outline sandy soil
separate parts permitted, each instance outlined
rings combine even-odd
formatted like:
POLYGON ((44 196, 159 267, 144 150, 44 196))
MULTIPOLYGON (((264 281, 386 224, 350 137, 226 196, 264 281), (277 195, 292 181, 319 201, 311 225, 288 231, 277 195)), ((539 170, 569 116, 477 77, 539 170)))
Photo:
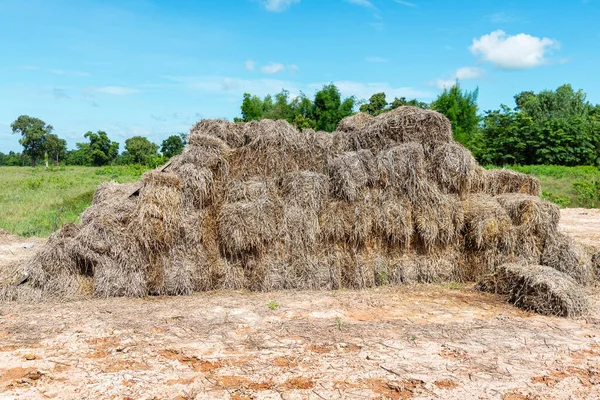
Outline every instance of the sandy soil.
POLYGON ((600 209, 593 209, 571 208, 561 210, 561 221, 560 223, 561 229, 581 241, 595 246, 600 247, 600 209))
MULTIPOLYGON (((593 304, 590 314, 575 320, 545 317, 525 312, 504 303, 502 297, 474 292, 469 286, 445 285, 382 288, 360 291, 247 293, 243 292, 213 292, 175 298, 115 299, 32 305, 0 304, 0 399, 306 399, 410 399, 600 399, 600 294, 596 288, 588 290, 593 304)), ((600 218, 598 211, 563 211, 563 227, 591 243, 599 244, 600 224, 587 221, 600 218)), ((33 241, 0 235, 0 264, 32 253, 20 244, 33 241)))

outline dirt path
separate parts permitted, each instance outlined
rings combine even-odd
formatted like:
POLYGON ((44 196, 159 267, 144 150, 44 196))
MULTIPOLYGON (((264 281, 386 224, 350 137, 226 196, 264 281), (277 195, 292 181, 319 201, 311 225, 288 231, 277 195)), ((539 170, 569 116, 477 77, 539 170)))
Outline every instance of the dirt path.
MULTIPOLYGON (((362 291, 249 293, 243 292, 211 292, 176 298, 116 299, 33 305, 0 304, 0 399, 306 399, 410 399, 600 399, 600 293, 591 288, 592 312, 584 318, 571 320, 534 315, 505 304, 500 297, 475 292, 468 286, 444 285, 421 285, 413 287, 388 287, 362 291)), ((600 223, 594 229, 588 221, 599 214, 570 211, 563 213, 564 229, 573 229, 593 242, 598 240, 600 223)), ((11 257, 18 257, 32 250, 14 246, 11 257)), ((10 246, 10 240, 0 239, 0 246, 10 246)))
POLYGON ((600 209, 592 209, 572 208, 561 210, 561 216, 560 227, 566 232, 581 241, 595 246, 600 247, 600 209))

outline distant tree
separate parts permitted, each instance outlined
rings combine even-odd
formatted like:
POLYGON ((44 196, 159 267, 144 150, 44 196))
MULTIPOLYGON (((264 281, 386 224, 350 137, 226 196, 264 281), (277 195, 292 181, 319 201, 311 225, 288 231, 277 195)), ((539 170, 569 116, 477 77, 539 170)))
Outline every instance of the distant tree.
POLYGON ((262 119, 263 113, 263 101, 257 96, 253 96, 248 93, 244 93, 243 101, 241 106, 242 120, 245 122, 253 120, 258 120, 262 119))
POLYGON ((401 106, 412 106, 424 109, 428 109, 429 108, 429 104, 419 101, 415 99, 409 100, 407 101, 405 97, 400 97, 402 98, 396 98, 390 103, 389 110, 397 108, 401 106))
POLYGON ((161 152, 165 157, 170 158, 181 153, 186 145, 186 134, 181 133, 177 135, 170 135, 167 139, 163 140, 161 147, 161 152))
POLYGON ((355 97, 350 97, 342 101, 339 89, 333 84, 323 85, 324 87, 315 94, 314 105, 314 115, 316 122, 316 128, 320 130, 331 132, 335 130, 339 121, 343 118, 352 114, 356 101, 355 97))
POLYGON ((159 148, 157 144, 150 142, 146 137, 140 136, 135 136, 130 138, 125 141, 125 148, 127 152, 127 155, 130 161, 131 162, 139 164, 149 164, 156 155, 159 148))
POLYGON ((45 149, 48 155, 55 163, 58 167, 60 160, 64 159, 67 153, 67 143, 65 139, 60 139, 57 135, 53 134, 47 134, 45 142, 45 149))
POLYGON ((51 133, 53 129, 52 125, 48 125, 40 119, 27 116, 28 115, 20 115, 11 125, 13 134, 18 133, 22 136, 19 142, 23 147, 23 152, 31 158, 31 164, 34 168, 38 159, 44 155, 46 136, 51 133))
POLYGON ((359 110, 374 116, 378 115, 386 111, 386 107, 388 104, 386 98, 386 94, 382 92, 380 93, 373 94, 370 98, 368 103, 361 105, 359 110))
POLYGON ((574 91, 570 85, 562 85, 554 91, 546 90, 536 93, 529 91, 520 93, 514 96, 516 106, 512 109, 503 104, 499 110, 487 111, 483 119, 483 135, 486 151, 486 161, 498 164, 518 163, 523 164, 590 165, 597 163, 600 155, 600 121, 597 117, 597 106, 590 105, 586 100, 586 95, 580 90, 574 91))
POLYGON ((473 151, 480 141, 479 132, 479 126, 480 118, 477 113, 478 109, 477 104, 478 88, 471 92, 461 90, 460 85, 457 83, 449 89, 445 89, 431 105, 431 109, 435 110, 445 115, 451 121, 454 139, 469 148, 473 151))
POLYGON ((84 137, 89 139, 89 146, 80 146, 80 148, 87 152, 86 156, 91 164, 95 166, 100 166, 109 164, 115 160, 118 155, 119 143, 112 141, 104 131, 99 131, 95 133, 89 131, 83 135, 84 137))

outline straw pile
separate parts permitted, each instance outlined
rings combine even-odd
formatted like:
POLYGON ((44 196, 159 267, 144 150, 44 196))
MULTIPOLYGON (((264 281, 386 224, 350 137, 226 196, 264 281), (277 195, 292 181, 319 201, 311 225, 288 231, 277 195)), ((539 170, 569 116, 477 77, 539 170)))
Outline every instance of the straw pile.
POLYGON ((584 285, 593 281, 591 257, 575 243, 557 231, 559 209, 539 198, 539 181, 533 177, 507 170, 487 171, 477 164, 468 150, 452 140, 451 123, 438 112, 411 107, 401 107, 375 117, 360 114, 344 119, 335 133, 298 130, 286 122, 269 120, 235 123, 219 120, 203 120, 191 129, 188 147, 165 167, 145 174, 140 183, 129 185, 107 183, 100 186, 89 209, 84 212, 81 225, 67 225, 53 235, 45 246, 24 266, 27 284, 47 296, 70 298, 91 293, 100 297, 116 296, 177 295, 212 289, 248 289, 253 290, 362 288, 378 285, 456 280, 476 281, 506 263, 545 265, 568 274, 584 285))

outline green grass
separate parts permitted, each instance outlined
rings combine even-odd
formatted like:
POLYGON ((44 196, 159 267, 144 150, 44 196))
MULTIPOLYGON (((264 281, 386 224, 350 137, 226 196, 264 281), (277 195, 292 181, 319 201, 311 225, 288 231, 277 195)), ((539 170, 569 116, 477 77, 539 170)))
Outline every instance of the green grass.
POLYGON ((51 168, 47 170, 43 167, 34 168, 26 167, 4 167, 0 168, 0 228, 4 229, 17 235, 46 237, 63 224, 69 222, 78 222, 80 213, 91 204, 94 191, 101 182, 113 180, 121 183, 134 181, 138 179, 146 168, 138 166, 94 167, 84 167, 72 166, 51 168))
MULTIPOLYGON (((573 167, 541 165, 524 166, 513 165, 505 167, 520 172, 534 175, 540 179, 542 186, 542 197, 557 204, 562 207, 576 208, 577 207, 592 208, 600 206, 600 201, 582 193, 577 191, 576 187, 584 185, 586 188, 596 182, 600 182, 600 169, 592 166, 579 166, 573 167)), ((498 167, 486 167, 489 169, 498 167)))

